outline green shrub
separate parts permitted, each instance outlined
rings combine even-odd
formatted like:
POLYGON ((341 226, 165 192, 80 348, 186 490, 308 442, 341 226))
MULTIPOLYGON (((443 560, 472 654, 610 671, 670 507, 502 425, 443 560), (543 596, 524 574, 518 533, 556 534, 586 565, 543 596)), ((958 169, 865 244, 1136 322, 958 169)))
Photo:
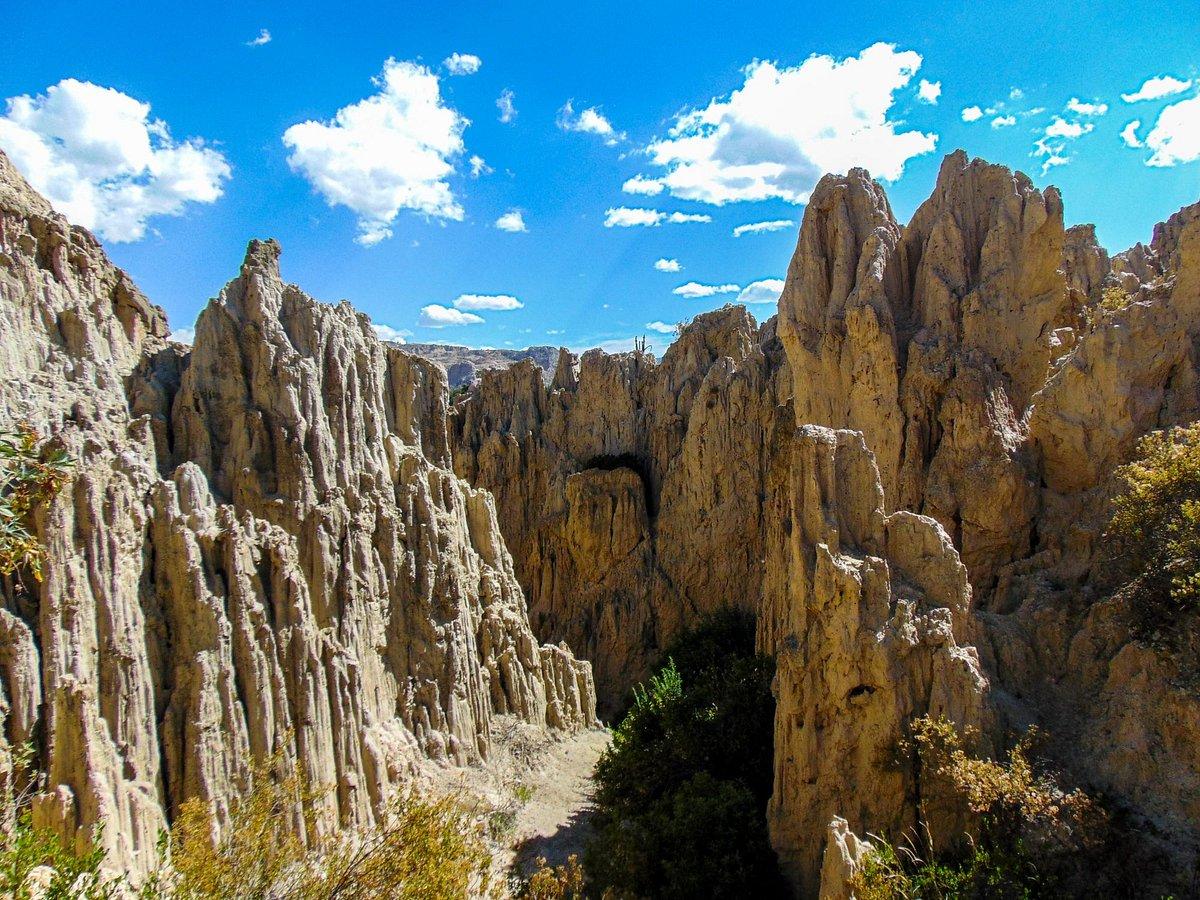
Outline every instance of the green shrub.
POLYGON ((710 618, 672 643, 659 670, 635 690, 632 706, 616 730, 611 748, 601 758, 596 769, 596 833, 585 854, 586 871, 593 892, 611 891, 617 896, 660 897, 768 897, 782 894, 782 883, 766 830, 766 805, 771 793, 774 703, 770 690, 774 662, 754 653, 754 621, 749 615, 727 610, 710 618))
POLYGON ((44 551, 31 531, 33 511, 60 490, 71 467, 71 462, 64 451, 48 447, 31 427, 22 424, 15 433, 0 433, 0 575, 9 575, 18 570, 26 570, 37 580, 41 580, 44 551))
POLYGON ((1120 486, 1107 532, 1115 551, 1115 573, 1131 603, 1135 631, 1140 638, 1167 637, 1178 633, 1180 623, 1200 610, 1200 422, 1189 426, 1151 433, 1139 442, 1136 458, 1116 472, 1120 486))
POLYGON ((924 717, 913 722, 913 742, 924 780, 945 782, 975 818, 973 826, 948 853, 934 853, 934 835, 922 824, 920 845, 911 832, 897 846, 872 835, 873 850, 849 882, 857 900, 958 900, 1029 900, 1076 895, 1069 886, 1097 875, 1098 869, 1088 870, 1087 863, 1102 846, 1107 831, 1107 816, 1081 790, 1063 790, 1053 776, 1036 770, 1030 754, 1038 735, 1032 728, 1000 762, 968 754, 964 743, 974 738, 970 730, 962 736, 948 720, 924 717))

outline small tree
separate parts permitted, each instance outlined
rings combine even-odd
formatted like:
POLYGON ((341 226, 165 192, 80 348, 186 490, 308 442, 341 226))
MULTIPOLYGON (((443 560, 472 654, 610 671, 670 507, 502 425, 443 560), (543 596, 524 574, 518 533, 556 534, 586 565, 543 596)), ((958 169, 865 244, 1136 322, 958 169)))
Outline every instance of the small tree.
POLYGON ((26 570, 37 580, 41 580, 44 549, 38 542, 32 530, 33 513, 39 505, 55 495, 62 488, 72 464, 65 451, 48 447, 35 430, 22 424, 15 433, 0 434, 0 575, 8 576, 19 570, 26 570))

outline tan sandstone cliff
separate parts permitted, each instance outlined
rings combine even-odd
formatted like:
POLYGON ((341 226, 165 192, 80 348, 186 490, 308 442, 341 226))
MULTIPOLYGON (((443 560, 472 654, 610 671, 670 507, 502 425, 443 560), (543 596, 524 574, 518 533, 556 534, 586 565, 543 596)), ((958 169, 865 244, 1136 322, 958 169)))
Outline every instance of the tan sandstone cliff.
POLYGON ((778 658, 775 792, 768 813, 774 845, 800 895, 839 894, 842 884, 821 884, 822 854, 835 874, 858 854, 852 832, 896 835, 916 822, 920 805, 952 834, 959 814, 947 798, 923 796, 917 760, 896 760, 913 717, 938 713, 983 730, 985 745, 998 750, 1031 723, 1050 733, 1053 759, 1078 784, 1104 795, 1133 822, 1161 872, 1190 867, 1200 839, 1200 706, 1170 657, 1134 642, 1121 603, 1106 598, 1102 534, 1114 471, 1148 430, 1200 418, 1196 352, 1200 315, 1200 204, 1159 225, 1152 241, 1110 258, 1088 225, 1065 229, 1060 194, 1036 189, 1026 176, 958 153, 946 157, 932 195, 905 226, 896 221, 883 189, 862 169, 822 179, 808 205, 775 322, 756 331, 747 313, 733 308, 699 316, 657 364, 642 355, 585 354, 576 372, 565 358, 549 390, 528 366, 489 375, 452 413, 456 471, 492 491, 541 637, 566 640, 596 664, 599 690, 611 709, 675 630, 724 602, 759 612, 760 647, 778 658), (1103 301, 1112 288, 1129 295, 1127 304, 1103 301))
POLYGON ((278 754, 283 766, 297 765, 314 784, 330 786, 320 818, 324 827, 371 825, 394 785, 426 759, 461 765, 486 761, 492 746, 491 721, 500 713, 551 730, 593 725, 595 698, 590 669, 564 648, 535 641, 490 494, 458 480, 449 469, 446 380, 436 366, 379 343, 366 319, 347 306, 322 305, 279 278, 277 244, 252 241, 240 273, 200 316, 194 349, 167 344, 165 319, 108 260, 93 237, 52 212, 0 155, 0 429, 26 421, 67 449, 76 462, 69 484, 36 523, 47 557, 45 581, 4 581, 0 621, 0 773, 9 773, 13 746, 32 740, 47 783, 34 800, 34 820, 84 841, 99 822, 112 864, 140 869, 153 863, 158 835, 182 801, 195 795, 222 808, 247 785, 254 761, 278 754))

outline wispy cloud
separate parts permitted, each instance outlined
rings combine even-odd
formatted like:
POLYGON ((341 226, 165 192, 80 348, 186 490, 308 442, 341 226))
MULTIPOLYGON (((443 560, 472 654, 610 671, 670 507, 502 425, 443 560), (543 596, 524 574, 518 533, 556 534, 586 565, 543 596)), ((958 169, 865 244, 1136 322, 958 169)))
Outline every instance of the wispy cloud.
POLYGON ((669 214, 658 210, 642 208, 616 207, 607 209, 604 227, 655 227, 667 222, 675 224, 684 223, 707 223, 712 221, 711 216, 704 214, 690 214, 675 212, 669 214))
POLYGON ((772 232, 789 228, 795 225, 794 220, 774 220, 749 223, 737 226, 733 230, 733 236, 739 237, 745 234, 754 234, 772 232))
POLYGON ((594 134, 603 138, 606 145, 612 146, 624 140, 626 136, 623 132, 616 131, 609 120, 595 107, 588 107, 577 113, 573 107, 573 100, 568 100, 558 112, 556 119, 557 125, 561 130, 594 134))
POLYGON ((645 326, 649 330, 664 334, 674 334, 678 326, 675 324, 668 323, 661 321, 647 322, 645 326))
POLYGON ((256 37, 246 42, 246 46, 255 47, 266 45, 272 41, 272 36, 268 29, 263 28, 256 37))
POLYGON ((513 122, 516 118, 518 114, 515 105, 515 94, 510 88, 504 88, 496 101, 496 105, 499 111, 499 122, 507 124, 513 122))
POLYGON ((672 293, 687 299, 695 299, 730 293, 738 293, 741 289, 739 285, 735 284, 707 285, 695 282, 689 282, 675 288, 672 293))
POLYGON ((1121 95, 1122 100, 1127 103, 1133 103, 1164 98, 1181 93, 1191 87, 1193 82, 1191 79, 1184 80, 1168 75, 1150 77, 1134 92, 1121 95))
POLYGON ((482 324, 485 320, 481 317, 472 313, 453 308, 433 304, 422 307, 418 324, 424 327, 433 328, 439 328, 477 324, 482 324))

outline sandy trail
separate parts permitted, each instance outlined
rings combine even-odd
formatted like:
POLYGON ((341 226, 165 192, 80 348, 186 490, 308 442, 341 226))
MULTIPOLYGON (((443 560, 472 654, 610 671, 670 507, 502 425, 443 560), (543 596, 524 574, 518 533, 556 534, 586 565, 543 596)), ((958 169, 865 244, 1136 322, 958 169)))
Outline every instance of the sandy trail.
POLYGON ((531 794, 517 813, 514 828, 514 861, 525 872, 538 857, 545 857, 550 865, 563 864, 572 853, 582 855, 584 844, 591 831, 591 776, 597 760, 612 738, 608 730, 591 730, 581 732, 548 747, 534 770, 527 775, 524 782, 531 794))

